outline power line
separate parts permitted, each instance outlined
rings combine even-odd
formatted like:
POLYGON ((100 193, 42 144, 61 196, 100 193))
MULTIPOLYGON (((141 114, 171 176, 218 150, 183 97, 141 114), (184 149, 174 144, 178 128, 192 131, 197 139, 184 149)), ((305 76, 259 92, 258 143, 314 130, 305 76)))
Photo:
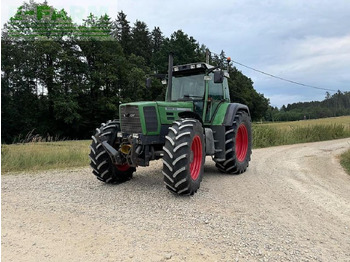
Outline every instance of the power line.
POLYGON ((284 81, 298 85, 299 85, 316 89, 328 91, 337 92, 337 90, 324 88, 310 85, 305 84, 291 80, 287 79, 277 76, 267 73, 262 71, 243 64, 233 60, 230 60, 234 63, 242 66, 252 70, 268 76, 284 81))
MULTIPOLYGON (((334 92, 338 92, 338 90, 324 88, 316 86, 309 85, 298 82, 280 77, 278 76, 273 75, 260 70, 254 68, 243 64, 239 62, 232 60, 230 60, 234 63, 249 69, 260 73, 277 79, 288 82, 294 84, 306 87, 308 87, 321 90, 329 91, 334 92)), ((210 53, 212 53, 219 57, 219 55, 213 52, 210 53)))

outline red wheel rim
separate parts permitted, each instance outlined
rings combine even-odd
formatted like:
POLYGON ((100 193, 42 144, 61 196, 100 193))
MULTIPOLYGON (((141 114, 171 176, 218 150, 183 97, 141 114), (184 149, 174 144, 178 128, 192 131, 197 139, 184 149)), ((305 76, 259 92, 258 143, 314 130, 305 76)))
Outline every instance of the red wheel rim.
POLYGON ((190 169, 191 177, 194 181, 195 180, 198 178, 200 172, 202 161, 202 145, 200 137, 197 134, 193 139, 191 147, 191 152, 193 156, 193 159, 191 163, 190 164, 190 169))
POLYGON ((236 156, 238 160, 238 161, 243 162, 245 159, 247 154, 248 148, 248 132, 246 126, 243 124, 241 124, 238 129, 236 137, 236 156))
POLYGON ((118 170, 123 172, 128 170, 130 166, 128 164, 125 164, 121 165, 116 165, 116 166, 118 170))

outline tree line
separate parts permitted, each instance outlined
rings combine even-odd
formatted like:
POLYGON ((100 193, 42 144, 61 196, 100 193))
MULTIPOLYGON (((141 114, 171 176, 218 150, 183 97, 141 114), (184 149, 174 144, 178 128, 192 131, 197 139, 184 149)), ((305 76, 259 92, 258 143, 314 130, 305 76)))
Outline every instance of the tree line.
POLYGON ((350 115, 350 92, 343 92, 339 91, 332 95, 328 92, 326 92, 326 96, 323 101, 301 102, 286 105, 288 106, 283 105, 279 110, 277 107, 272 107, 270 105, 268 110, 267 110, 264 118, 268 121, 293 121, 307 119, 315 119, 329 117, 334 117, 346 115, 350 115))
MULTIPOLYGON (((119 104, 133 101, 152 100, 164 100, 166 87, 154 79, 151 90, 146 89, 145 78, 156 73, 167 73, 168 52, 174 52, 174 63, 178 64, 205 61, 207 47, 181 30, 177 30, 169 37, 165 37, 158 26, 150 30, 144 21, 137 21, 132 25, 123 11, 119 12, 117 18, 112 20, 107 14, 99 17, 91 14, 80 24, 75 24, 65 10, 57 10, 46 2, 40 3, 31 1, 19 7, 16 14, 4 25, 2 33, 1 97, 2 101, 2 142, 10 143, 20 136, 24 136, 30 132, 44 136, 55 136, 72 139, 85 139, 90 137, 94 130, 101 122, 118 117, 119 104)), ((268 108, 269 100, 253 88, 253 82, 231 65, 229 69, 230 77, 229 84, 232 101, 244 103, 250 107, 254 119, 262 118, 268 108)), ((210 64, 217 65, 226 60, 223 50, 220 55, 210 56, 210 64)))

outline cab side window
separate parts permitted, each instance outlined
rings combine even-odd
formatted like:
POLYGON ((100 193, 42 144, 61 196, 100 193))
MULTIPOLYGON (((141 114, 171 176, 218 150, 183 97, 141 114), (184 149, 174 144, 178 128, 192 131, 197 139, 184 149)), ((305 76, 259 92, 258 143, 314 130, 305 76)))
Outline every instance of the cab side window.
POLYGON ((213 77, 212 75, 211 80, 209 80, 209 97, 214 100, 222 100, 224 98, 223 89, 223 84, 221 83, 214 83, 213 77))

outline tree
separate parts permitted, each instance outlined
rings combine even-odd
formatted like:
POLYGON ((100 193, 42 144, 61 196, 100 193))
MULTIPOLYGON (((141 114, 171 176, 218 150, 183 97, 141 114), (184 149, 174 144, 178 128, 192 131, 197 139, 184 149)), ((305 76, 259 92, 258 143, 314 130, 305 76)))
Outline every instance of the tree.
POLYGON ((112 35, 120 44, 123 49, 124 53, 124 54, 129 55, 131 54, 131 31, 129 23, 130 23, 126 18, 126 14, 122 11, 118 13, 117 18, 114 22, 112 26, 113 28, 112 35))
POLYGON ((169 53, 174 53, 174 64, 183 64, 197 62, 203 60, 203 55, 199 52, 200 48, 198 43, 192 36, 190 37, 181 30, 178 30, 172 34, 170 38, 165 38, 161 47, 159 51, 155 53, 152 60, 154 65, 157 72, 167 72, 167 65, 169 53))
POLYGON ((144 22, 138 21, 137 20, 132 29, 132 40, 131 44, 132 48, 131 53, 135 54, 136 56, 140 56, 144 58, 147 64, 149 64, 151 60, 152 56, 152 52, 151 37, 147 26, 144 22))
MULTIPOLYGON (((6 81, 9 96, 4 97, 14 102, 6 105, 12 105, 12 112, 21 112, 17 120, 10 128, 17 130, 17 134, 28 132, 35 127, 37 131, 45 133, 54 132, 55 128, 54 118, 54 101, 56 97, 56 93, 61 86, 58 85, 57 74, 59 68, 60 56, 64 54, 63 47, 63 42, 71 37, 74 29, 71 18, 69 18, 64 10, 59 11, 46 3, 38 4, 33 1, 23 4, 18 8, 17 12, 4 27, 2 38, 2 50, 13 50, 6 55, 7 65, 11 65, 10 70, 3 77, 6 81), (43 108, 48 109, 48 114, 45 114, 45 121, 41 121, 43 118, 43 108)), ((8 118, 7 123, 12 123, 8 118)), ((2 115, 6 118, 6 112, 2 115)))
MULTIPOLYGON (((18 136, 23 136, 32 131, 43 136, 54 135, 70 138, 89 138, 95 128, 102 120, 118 118, 119 103, 143 100, 164 100, 166 87, 157 79, 153 81, 151 90, 146 90, 145 83, 146 76, 155 78, 154 72, 166 73, 169 53, 174 52, 174 64, 180 64, 204 61, 207 47, 198 43, 193 37, 188 35, 181 30, 176 31, 167 38, 163 36, 160 28, 155 26, 151 33, 144 22, 136 21, 131 29, 125 13, 119 12, 115 22, 106 14, 98 17, 91 13, 80 25, 75 24, 64 10, 58 10, 44 2, 42 4, 31 1, 19 7, 16 14, 5 24, 2 33, 2 75, 1 79, 2 87, 2 140, 10 143, 18 136)), ((252 81, 234 68, 230 67, 230 77, 229 84, 232 101, 245 103, 251 107, 252 116, 258 119, 265 110, 268 100, 254 90, 252 81)), ((344 99, 343 94, 338 94, 330 99, 340 104, 335 114, 341 114, 349 104, 349 100, 344 99)), ((211 59, 214 64, 225 64, 225 54, 222 50, 221 55, 211 59)))
POLYGON ((118 42, 106 29, 112 28, 112 22, 108 16, 101 16, 100 18, 91 15, 84 21, 84 25, 79 28, 87 32, 92 32, 92 34, 87 34, 83 37, 78 37, 76 43, 81 51, 80 59, 84 64, 84 78, 85 80, 83 88, 84 91, 79 93, 80 99, 80 105, 81 111, 84 121, 84 128, 85 132, 91 130, 100 123, 101 119, 105 119, 116 118, 118 114, 118 110, 120 91, 124 86, 125 72, 126 62, 121 45, 118 42))
MULTIPOLYGON (((265 114, 268 109, 269 104, 269 100, 265 98, 262 94, 257 93, 253 86, 253 81, 249 78, 244 75, 234 67, 230 67, 229 72, 230 78, 228 82, 229 83, 230 97, 232 102, 237 102, 245 104, 249 107, 251 114, 253 120, 258 120, 262 118, 265 114)), ((221 61, 226 60, 224 54, 221 54, 220 59, 220 63, 224 63, 221 61)))
POLYGON ((151 33, 151 46, 152 52, 153 54, 158 52, 159 51, 160 51, 162 45, 164 40, 164 37, 159 27, 154 27, 154 28, 151 33))

